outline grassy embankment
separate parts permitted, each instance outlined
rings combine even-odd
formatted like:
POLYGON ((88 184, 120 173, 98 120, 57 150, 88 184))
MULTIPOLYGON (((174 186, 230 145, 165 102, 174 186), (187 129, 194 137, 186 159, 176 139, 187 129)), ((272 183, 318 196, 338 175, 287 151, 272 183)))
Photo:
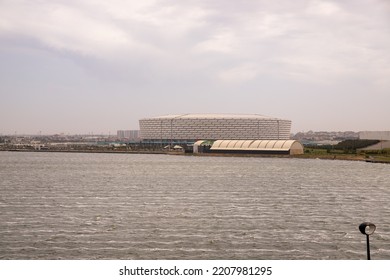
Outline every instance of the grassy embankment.
POLYGON ((305 154, 296 156, 300 158, 314 158, 329 159, 352 160, 356 160, 374 162, 390 163, 390 149, 362 151, 358 149, 374 144, 373 141, 361 140, 347 140, 340 143, 334 146, 329 145, 319 146, 305 146, 304 153, 305 154))

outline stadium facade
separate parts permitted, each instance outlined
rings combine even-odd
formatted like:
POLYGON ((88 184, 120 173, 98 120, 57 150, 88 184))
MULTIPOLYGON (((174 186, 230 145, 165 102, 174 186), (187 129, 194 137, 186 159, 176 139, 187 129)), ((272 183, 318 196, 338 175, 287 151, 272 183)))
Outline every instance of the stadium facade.
POLYGON ((247 140, 251 139, 268 140, 286 140, 290 139, 291 121, 289 120, 275 118, 254 114, 247 115, 227 114, 183 114, 179 115, 169 115, 147 118, 139 120, 140 130, 140 136, 143 142, 158 143, 193 143, 199 140, 222 140, 226 139, 235 140, 247 140))

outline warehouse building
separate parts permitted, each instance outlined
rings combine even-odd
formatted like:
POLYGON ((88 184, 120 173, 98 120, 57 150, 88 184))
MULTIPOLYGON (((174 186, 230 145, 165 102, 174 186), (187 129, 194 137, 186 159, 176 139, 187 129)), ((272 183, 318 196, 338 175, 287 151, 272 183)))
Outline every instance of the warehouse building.
POLYGON ((370 140, 377 140, 386 141, 390 141, 390 131, 361 131, 363 132, 359 132, 359 139, 370 140))
POLYGON ((377 150, 390 149, 390 131, 361 131, 363 132, 359 132, 359 139, 362 140, 376 140, 379 142, 377 143, 364 148, 358 149, 358 151, 368 151, 377 150))
POLYGON ((291 121, 254 114, 248 115, 224 114, 184 114, 180 115, 169 115, 149 118, 139 119, 140 131, 140 136, 145 143, 161 143, 174 144, 179 143, 192 144, 199 140, 251 140, 255 139, 264 140, 288 140, 290 137, 291 125, 291 121))

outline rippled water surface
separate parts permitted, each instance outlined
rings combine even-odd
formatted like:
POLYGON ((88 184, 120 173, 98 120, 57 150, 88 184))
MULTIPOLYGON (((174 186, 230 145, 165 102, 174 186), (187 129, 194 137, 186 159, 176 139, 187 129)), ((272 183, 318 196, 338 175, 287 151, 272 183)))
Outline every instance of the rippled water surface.
POLYGON ((390 165, 343 161, 278 158, 204 157, 184 156, 116 154, 34 153, 0 152, 0 259, 366 259, 365 237, 357 230, 360 222, 371 221, 377 225, 377 230, 371 238, 371 258, 376 259, 390 259, 390 165))

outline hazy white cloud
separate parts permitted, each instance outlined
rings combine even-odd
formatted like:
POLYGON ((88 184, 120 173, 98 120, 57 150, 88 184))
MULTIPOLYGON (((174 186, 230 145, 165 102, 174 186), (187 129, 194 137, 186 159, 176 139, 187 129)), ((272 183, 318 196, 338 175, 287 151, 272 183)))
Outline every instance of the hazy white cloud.
POLYGON ((218 75, 221 80, 226 83, 241 83, 249 81, 253 79, 257 76, 258 72, 256 64, 250 63, 246 63, 233 68, 228 69, 224 70, 218 75))
POLYGON ((319 16, 332 16, 332 17, 340 13, 341 9, 339 5, 335 2, 325 1, 315 0, 311 0, 313 1, 310 1, 308 6, 306 9, 307 13, 319 16))
POLYGON ((200 42, 194 46, 194 52, 213 52, 225 54, 229 54, 234 52, 236 43, 238 39, 234 33, 234 31, 226 29, 217 30, 215 34, 211 34, 210 38, 200 42))
POLYGON ((103 6, 98 3, 93 4, 86 2, 78 6, 71 2, 47 1, 42 1, 39 3, 28 1, 23 3, 9 1, 9 9, 0 9, 0 16, 2 19, 0 26, 0 30, 4 34, 13 34, 17 36, 25 36, 36 40, 41 43, 46 47, 62 51, 67 51, 81 55, 90 55, 100 58, 108 57, 118 52, 122 52, 130 50, 135 50, 147 52, 155 46, 150 46, 144 42, 135 39, 133 33, 114 21, 115 14, 110 14, 108 10, 103 6))
MULTIPOLYGON (((238 104, 234 99, 225 98, 226 104, 218 104, 219 96, 228 94, 250 96, 252 101, 258 99, 260 104, 270 101, 265 113, 260 106, 257 113, 301 119, 293 105, 301 106, 301 100, 310 95, 335 96, 340 100, 353 100, 351 93, 358 90, 361 96, 380 96, 389 103, 390 75, 390 5, 388 1, 378 0, 349 0, 343 1, 321 0, 234 1, 218 0, 214 1, 200 0, 181 1, 175 0, 152 0, 138 1, 116 0, 54 0, 27 1, 3 0, 0 4, 0 56, 5 58, 0 66, 0 95, 12 99, 10 92, 16 97, 45 92, 50 96, 52 87, 45 87, 44 76, 53 76, 57 96, 69 91, 69 85, 73 80, 72 95, 78 92, 88 99, 103 102, 95 108, 103 108, 108 100, 123 99, 120 105, 112 101, 113 107, 131 103, 134 109, 129 117, 136 123, 138 117, 151 114, 168 113, 175 108, 181 107, 181 113, 187 109, 202 111, 206 108, 213 108, 212 102, 226 108, 239 108, 244 113, 252 108, 254 102, 238 104), (208 100, 207 107, 203 102, 188 104, 195 91, 200 99, 208 100), (283 97, 287 105, 274 101, 274 92, 283 97), (171 99, 184 101, 176 107, 168 103, 171 99), (157 103, 149 113, 150 99, 157 103), (74 73, 81 73, 82 79, 74 73)), ((0 117, 10 110, 0 105, 0 117)), ((365 102, 356 99, 355 107, 365 106, 365 102)), ((60 106, 53 101, 43 106, 60 106)), ((120 118, 127 118, 124 106, 120 118)), ((99 119, 97 111, 91 114, 99 119)))

